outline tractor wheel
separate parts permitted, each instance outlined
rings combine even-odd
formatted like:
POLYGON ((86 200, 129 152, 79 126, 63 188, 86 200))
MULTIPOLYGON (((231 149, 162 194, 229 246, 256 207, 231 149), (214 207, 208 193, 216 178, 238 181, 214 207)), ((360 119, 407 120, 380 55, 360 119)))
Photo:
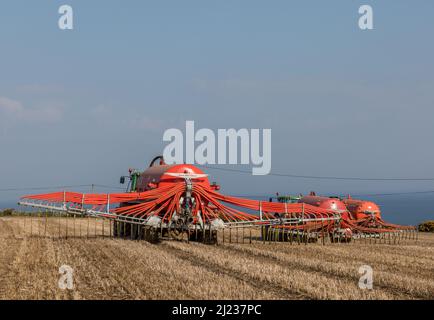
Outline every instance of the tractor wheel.
POLYGON ((153 243, 157 243, 160 241, 159 232, 157 228, 153 227, 148 227, 150 228, 144 228, 144 239, 148 242, 153 243))

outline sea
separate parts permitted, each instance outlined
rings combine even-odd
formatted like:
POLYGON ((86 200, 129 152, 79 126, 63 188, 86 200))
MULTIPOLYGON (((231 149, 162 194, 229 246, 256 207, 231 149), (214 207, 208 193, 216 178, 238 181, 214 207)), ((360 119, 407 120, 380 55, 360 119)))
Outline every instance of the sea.
MULTIPOLYGON (((380 195, 367 197, 367 200, 373 201, 379 205, 382 211, 383 219, 388 222, 405 225, 416 225, 427 220, 434 220, 434 193, 428 193, 426 194, 408 194, 380 195)), ((17 201, 11 200, 0 200, 0 209, 11 208, 18 209, 17 201)), ((253 197, 249 197, 254 199, 268 201, 269 197, 267 196, 257 196, 253 197)))

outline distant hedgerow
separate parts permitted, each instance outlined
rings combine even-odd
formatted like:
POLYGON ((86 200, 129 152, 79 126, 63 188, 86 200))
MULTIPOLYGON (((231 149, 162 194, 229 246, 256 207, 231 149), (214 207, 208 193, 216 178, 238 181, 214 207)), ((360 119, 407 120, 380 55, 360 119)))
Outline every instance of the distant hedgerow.
POLYGON ((12 216, 14 213, 14 209, 5 209, 2 211, 0 211, 0 216, 12 216))
POLYGON ((434 220, 430 221, 426 221, 420 224, 419 223, 418 229, 419 231, 424 232, 434 232, 434 220))

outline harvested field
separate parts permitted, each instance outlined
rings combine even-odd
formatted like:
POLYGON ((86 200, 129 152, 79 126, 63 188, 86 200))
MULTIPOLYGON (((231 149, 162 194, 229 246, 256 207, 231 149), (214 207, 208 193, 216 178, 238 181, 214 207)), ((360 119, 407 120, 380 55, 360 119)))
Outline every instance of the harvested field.
POLYGON ((1 217, 0 222, 0 299, 434 299, 434 234, 420 234, 417 243, 409 241, 395 245, 360 242, 348 244, 317 244, 301 245, 285 243, 222 244, 212 246, 199 243, 167 241, 155 245, 142 241, 113 239, 108 236, 110 225, 92 219, 52 218, 46 218, 1 217), (374 274, 374 290, 363 290, 358 287, 359 276, 358 270, 361 265, 372 266, 374 274), (74 290, 61 290, 58 285, 60 268, 63 264, 73 267, 74 290))

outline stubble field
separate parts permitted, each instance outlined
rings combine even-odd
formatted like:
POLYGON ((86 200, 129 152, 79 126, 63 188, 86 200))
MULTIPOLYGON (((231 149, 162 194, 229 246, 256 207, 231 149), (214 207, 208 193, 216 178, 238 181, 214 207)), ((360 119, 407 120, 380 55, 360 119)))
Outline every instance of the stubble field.
POLYGON ((372 243, 292 245, 285 243, 221 244, 214 246, 197 243, 166 241, 156 245, 141 241, 113 239, 108 236, 109 224, 95 223, 89 219, 68 219, 48 218, 46 225, 43 218, 1 217, 0 222, 0 299, 434 299, 434 234, 419 234, 418 242, 408 241, 396 245, 372 243), (358 285, 360 275, 358 271, 361 265, 370 265, 373 270, 373 290, 361 290, 358 285), (73 268, 73 290, 63 290, 59 288, 59 268, 62 264, 73 268), (103 226, 106 237, 101 237, 103 226))

